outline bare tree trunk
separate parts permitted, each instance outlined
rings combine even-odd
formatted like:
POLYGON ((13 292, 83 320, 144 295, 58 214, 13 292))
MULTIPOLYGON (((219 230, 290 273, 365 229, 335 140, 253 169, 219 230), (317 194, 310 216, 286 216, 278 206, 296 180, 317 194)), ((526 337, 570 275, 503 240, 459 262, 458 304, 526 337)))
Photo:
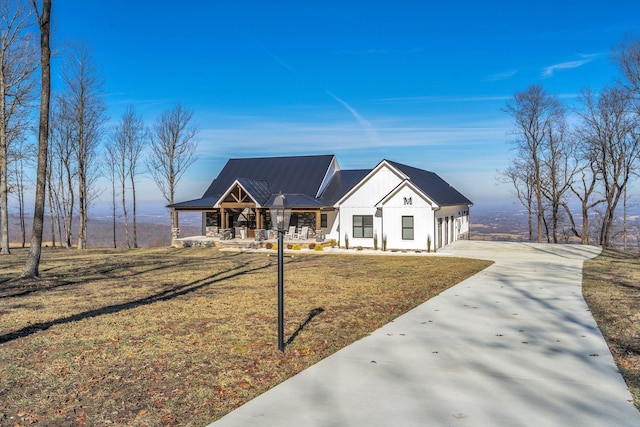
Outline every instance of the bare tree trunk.
POLYGON ((136 217, 137 213, 136 204, 136 199, 135 180, 133 176, 131 176, 132 193, 133 213, 133 246, 134 248, 138 248, 137 237, 137 222, 136 217))
POLYGON ((126 179, 125 170, 124 159, 122 159, 123 164, 121 165, 122 171, 122 182, 121 180, 122 188, 122 200, 123 220, 123 224, 126 244, 127 248, 131 248, 130 237, 129 239, 128 214, 126 204, 126 179))
POLYGON ((31 0, 36 13, 40 30, 41 62, 41 91, 38 145, 38 157, 36 183, 36 193, 34 207, 34 215, 30 247, 22 277, 38 277, 41 252, 46 186, 49 116, 49 111, 51 88, 51 77, 50 60, 51 56, 50 43, 50 26, 51 0, 43 0, 40 14, 35 0, 31 0))

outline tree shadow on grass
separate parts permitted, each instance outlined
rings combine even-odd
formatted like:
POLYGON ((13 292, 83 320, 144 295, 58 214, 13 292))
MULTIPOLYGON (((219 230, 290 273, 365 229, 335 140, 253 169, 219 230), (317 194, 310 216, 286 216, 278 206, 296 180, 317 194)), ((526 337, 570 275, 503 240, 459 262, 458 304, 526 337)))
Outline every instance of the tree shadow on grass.
POLYGON ((189 294, 211 285, 246 274, 272 267, 271 263, 251 268, 246 268, 251 263, 245 262, 228 270, 216 273, 204 278, 183 285, 179 285, 143 298, 123 303, 103 307, 96 309, 83 312, 46 322, 42 322, 30 325, 16 331, 5 334, 0 336, 0 344, 2 344, 46 330, 56 325, 68 324, 74 322, 105 315, 113 314, 162 301, 170 300, 185 295, 189 294))
MULTIPOLYGON (((176 260, 168 261, 163 258, 150 257, 149 259, 136 258, 115 264, 107 265, 99 264, 90 269, 85 267, 71 268, 66 268, 63 274, 57 275, 43 275, 39 278, 26 278, 18 277, 0 278, 0 299, 27 296, 42 291, 47 291, 52 289, 73 286, 92 281, 107 278, 130 277, 151 273, 160 273, 164 270, 170 270, 184 265, 183 260, 176 260), (134 267, 138 271, 131 271, 134 267)), ((50 273, 62 267, 59 266, 44 268, 42 272, 50 273)), ((225 261, 238 255, 236 254, 225 256, 225 261)), ((72 257, 68 262, 75 261, 72 257)))

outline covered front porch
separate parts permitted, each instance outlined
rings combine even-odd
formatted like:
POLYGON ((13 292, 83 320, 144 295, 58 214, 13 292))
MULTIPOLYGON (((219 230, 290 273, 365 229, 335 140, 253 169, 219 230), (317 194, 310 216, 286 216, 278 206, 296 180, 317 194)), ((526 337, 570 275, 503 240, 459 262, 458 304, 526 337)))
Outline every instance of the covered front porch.
MULTIPOLYGON (((232 240, 261 242, 277 239, 277 232, 272 228, 270 207, 275 196, 269 191, 263 188, 257 183, 244 180, 237 180, 223 196, 207 208, 185 204, 170 206, 176 227, 172 232, 172 241, 178 241, 189 237, 182 235, 179 225, 181 212, 200 212, 202 216, 202 235, 197 239, 191 238, 190 241, 213 242, 227 242, 232 240)), ((327 212, 334 208, 323 206, 305 196, 295 194, 287 196, 288 207, 291 211, 291 216, 285 239, 290 240, 309 241, 313 242, 324 241, 327 224, 327 212)))

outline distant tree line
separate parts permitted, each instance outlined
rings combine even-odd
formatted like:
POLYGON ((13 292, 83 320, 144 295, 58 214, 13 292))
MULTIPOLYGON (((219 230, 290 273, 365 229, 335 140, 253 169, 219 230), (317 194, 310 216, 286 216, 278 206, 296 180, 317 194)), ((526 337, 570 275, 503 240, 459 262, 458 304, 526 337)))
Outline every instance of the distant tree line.
POLYGON ((173 203, 176 186, 186 170, 196 159, 198 127, 192 123, 193 112, 177 104, 160 114, 150 129, 132 105, 128 106, 117 124, 109 127, 103 77, 87 42, 73 42, 56 47, 62 62, 56 91, 52 93, 51 58, 51 18, 52 0, 0 0, 0 245, 2 254, 9 254, 9 220, 10 200, 15 202, 20 218, 20 239, 22 247, 26 246, 25 195, 32 186, 35 190, 34 211, 29 254, 22 277, 37 277, 45 215, 47 210, 53 246, 86 248, 89 233, 88 214, 92 202, 106 190, 98 187, 98 177, 106 177, 111 183, 113 226, 113 245, 116 246, 117 228, 116 218, 121 210, 125 240, 128 247, 137 247, 137 225, 136 186, 142 176, 151 176, 168 203, 173 203), (32 135, 37 135, 37 144, 31 143, 32 135))
POLYGON ((517 198, 528 213, 528 235, 530 241, 558 243, 568 241, 570 237, 579 238, 583 245, 593 243, 606 247, 613 247, 618 234, 622 235, 626 246, 627 191, 630 183, 640 172, 640 40, 629 36, 613 50, 611 57, 620 72, 619 79, 596 94, 590 87, 582 90, 577 107, 571 109, 558 97, 545 91, 541 85, 532 85, 506 102, 504 110, 513 120, 512 141, 515 154, 508 168, 500 172, 504 180, 512 184, 517 198), (618 226, 621 206, 624 211, 622 232, 618 226))

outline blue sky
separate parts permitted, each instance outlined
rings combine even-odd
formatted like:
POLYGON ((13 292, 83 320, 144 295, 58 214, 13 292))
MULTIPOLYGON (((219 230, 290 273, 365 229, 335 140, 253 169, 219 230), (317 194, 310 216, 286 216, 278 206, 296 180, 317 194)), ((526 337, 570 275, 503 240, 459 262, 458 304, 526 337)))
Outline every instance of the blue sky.
MULTIPOLYGON (((90 46, 106 80, 106 98, 112 123, 119 119, 125 107, 132 104, 150 126, 160 113, 178 102, 195 111, 194 119, 201 129, 197 162, 178 185, 178 201, 199 197, 229 157, 287 155, 336 154, 342 169, 371 168, 384 158, 437 172, 480 207, 507 200, 510 188, 496 183, 497 170, 508 166, 510 118, 500 110, 513 93, 539 83, 571 105, 587 85, 596 91, 614 80, 616 71, 609 59, 610 51, 630 32, 640 36, 640 2, 633 0, 587 1, 464 1, 272 1, 54 0, 54 43, 84 39, 90 46)), ((145 207, 164 204, 149 177, 139 180, 145 207)))

